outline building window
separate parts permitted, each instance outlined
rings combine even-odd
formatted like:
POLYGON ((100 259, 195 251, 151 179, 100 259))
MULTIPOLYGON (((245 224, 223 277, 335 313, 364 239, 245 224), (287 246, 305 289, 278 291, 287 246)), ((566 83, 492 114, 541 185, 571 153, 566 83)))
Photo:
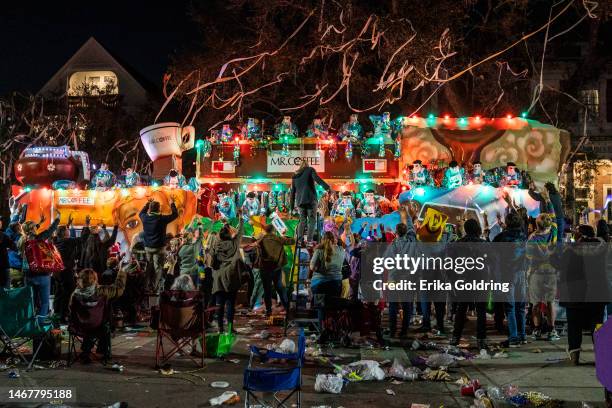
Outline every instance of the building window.
POLYGON ((575 197, 577 200, 580 199, 587 199, 589 195, 589 189, 587 188, 575 188, 575 197))
POLYGON ((72 74, 69 79, 67 90, 69 96, 88 96, 111 95, 117 95, 119 92, 117 76, 113 71, 80 71, 72 74))
POLYGON ((580 100, 585 106, 587 110, 589 117, 594 118, 599 118, 599 91, 596 89, 588 89, 586 90, 582 90, 579 94, 580 100))

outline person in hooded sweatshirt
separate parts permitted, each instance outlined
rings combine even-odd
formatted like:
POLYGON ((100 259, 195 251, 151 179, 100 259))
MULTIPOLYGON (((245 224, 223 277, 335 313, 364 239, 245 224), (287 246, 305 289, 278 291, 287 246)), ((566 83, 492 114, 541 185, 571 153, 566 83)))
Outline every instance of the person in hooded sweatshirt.
POLYGON ((184 234, 183 241, 178 251, 180 275, 189 275, 196 287, 199 281, 199 274, 197 261, 204 236, 203 230, 199 229, 198 230, 196 239, 193 232, 188 232, 184 234))
POLYGON ((610 300, 610 291, 606 268, 607 243, 595 235, 593 227, 589 225, 580 225, 574 233, 575 243, 564 248, 563 255, 560 260, 560 305, 566 307, 567 321, 568 346, 567 351, 570 361, 575 365, 579 365, 583 330, 589 331, 592 335, 597 324, 602 323, 604 310, 606 303, 601 300, 610 300))
POLYGON ((233 325, 236 296, 241 284, 242 264, 241 260, 240 247, 241 242, 244 231, 244 220, 241 216, 242 211, 239 207, 238 212, 238 216, 240 220, 238 230, 233 236, 231 228, 227 223, 219 232, 218 237, 211 249, 210 255, 212 260, 213 278, 213 282, 212 293, 216 300, 217 309, 217 319, 219 332, 224 332, 224 313, 227 312, 227 321, 228 325, 233 325))
POLYGON ((292 181, 290 197, 290 208, 293 209, 297 208, 299 215, 299 222, 296 235, 298 240, 303 240, 304 234, 304 228, 307 228, 307 241, 312 242, 315 230, 317 209, 317 195, 315 187, 315 183, 320 185, 328 192, 330 189, 329 185, 319 177, 317 173, 313 168, 309 166, 307 161, 303 160, 299 168, 292 177, 292 181))
POLYGON ((89 227, 90 233, 85 242, 82 250, 80 266, 83 268, 88 268, 93 269, 100 277, 106 268, 106 264, 109 254, 109 248, 115 243, 118 232, 118 224, 115 224, 111 235, 109 236, 105 226, 102 225, 101 229, 105 236, 102 240, 99 235, 100 229, 98 226, 93 226, 89 227))
MULTIPOLYGON (((401 255, 414 253, 414 244, 416 241, 416 234, 412 219, 412 214, 402 217, 407 223, 398 223, 396 226, 396 237, 386 250, 385 257, 393 258, 397 255, 401 255)), ((399 336, 404 337, 407 333, 413 312, 413 303, 408 301, 389 301, 389 319, 390 337, 395 337, 397 325, 397 317, 400 307, 403 311, 402 319, 402 323, 399 336)), ((393 268, 389 273, 389 282, 401 281, 401 275, 396 273, 393 268)), ((401 295, 406 297, 406 294, 401 295)))
POLYGON ((508 261, 512 263, 511 269, 506 264, 504 269, 508 270, 512 270, 514 274, 507 297, 506 301, 504 305, 508 324, 508 340, 502 343, 505 347, 515 348, 527 343, 526 336, 526 301, 527 296, 526 289, 526 273, 527 265, 525 253, 526 248, 524 244, 527 239, 522 219, 518 212, 513 211, 506 215, 504 230, 494 237, 493 242, 497 242, 509 244, 513 244, 502 250, 509 249, 513 251, 513 253, 508 261))
POLYGON ((54 276, 56 286, 56 290, 54 300, 54 312, 59 315, 62 321, 66 321, 68 314, 68 309, 70 297, 76 287, 76 281, 74 273, 75 262, 81 251, 83 243, 87 241, 89 234, 89 226, 91 218, 88 214, 85 219, 85 225, 81 232, 80 237, 76 237, 76 232, 72 227, 72 215, 70 215, 66 226, 59 226, 53 241, 61 256, 65 268, 58 274, 54 276))
MULTIPOLYGON (((71 309, 74 308, 74 302, 77 301, 84 303, 99 299, 101 297, 105 298, 107 302, 120 297, 123 293, 125 289, 126 279, 126 269, 120 269, 114 282, 108 285, 103 285, 98 282, 98 275, 93 269, 85 268, 79 274, 78 284, 70 298, 69 304, 71 309)), ((104 322, 108 324, 103 331, 99 333, 97 350, 103 354, 104 361, 108 361, 111 357, 110 352, 110 322, 104 322)), ((81 361, 86 364, 91 362, 90 354, 94 344, 94 337, 84 336, 82 344, 82 352, 80 356, 81 361)))

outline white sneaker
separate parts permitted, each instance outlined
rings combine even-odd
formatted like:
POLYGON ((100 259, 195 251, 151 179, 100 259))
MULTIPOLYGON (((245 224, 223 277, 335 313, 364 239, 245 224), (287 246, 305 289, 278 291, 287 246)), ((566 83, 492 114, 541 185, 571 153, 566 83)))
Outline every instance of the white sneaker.
POLYGON ((547 340, 550 341, 557 341, 561 339, 556 330, 552 330, 548 335, 547 340))

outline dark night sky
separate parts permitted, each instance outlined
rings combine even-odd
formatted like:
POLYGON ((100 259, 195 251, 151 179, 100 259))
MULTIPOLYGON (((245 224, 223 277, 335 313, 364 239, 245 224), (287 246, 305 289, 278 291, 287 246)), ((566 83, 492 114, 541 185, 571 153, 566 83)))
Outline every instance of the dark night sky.
POLYGON ((174 0, 162 3, 152 1, 132 0, 115 1, 110 0, 102 2, 78 2, 68 1, 54 2, 11 1, 3 2, 0 18, 0 95, 15 90, 37 92, 44 84, 90 36, 95 37, 102 45, 156 85, 160 85, 162 76, 167 65, 169 55, 187 41, 192 40, 194 35, 188 27, 187 0, 174 0))

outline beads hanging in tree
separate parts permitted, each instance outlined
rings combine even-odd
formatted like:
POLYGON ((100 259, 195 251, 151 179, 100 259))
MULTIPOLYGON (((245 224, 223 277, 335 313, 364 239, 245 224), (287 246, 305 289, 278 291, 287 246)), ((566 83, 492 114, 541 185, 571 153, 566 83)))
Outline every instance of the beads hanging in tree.
POLYGON ((322 142, 320 138, 317 138, 316 141, 315 150, 316 148, 315 153, 317 157, 320 157, 321 152, 323 149, 322 142))
POLYGON ((384 139, 381 137, 379 137, 379 152, 378 156, 382 158, 386 157, 385 156, 385 148, 384 139))
POLYGON ((353 157, 353 150, 352 141, 349 139, 347 142, 346 146, 345 155, 346 159, 350 161, 353 157))
POLYGON ((201 147, 201 151, 203 155, 205 158, 209 158, 211 155, 212 149, 212 145, 210 141, 208 140, 203 140, 202 146, 201 147))
POLYGON ((289 156, 289 139, 287 135, 286 134, 283 138, 283 142, 282 153, 284 156, 289 156))
POLYGON ((239 140, 234 141, 233 157, 236 167, 240 165, 240 145, 239 140))
POLYGON ((394 159, 398 161, 401 156, 401 141, 399 137, 395 139, 395 144, 394 159))
POLYGON ((368 153, 368 146, 366 140, 362 140, 360 145, 361 147, 361 154, 362 158, 363 158, 367 157, 368 153))
POLYGON ((338 154, 337 147, 337 143, 333 143, 329 145, 328 150, 328 156, 330 160, 332 163, 336 161, 338 154))

